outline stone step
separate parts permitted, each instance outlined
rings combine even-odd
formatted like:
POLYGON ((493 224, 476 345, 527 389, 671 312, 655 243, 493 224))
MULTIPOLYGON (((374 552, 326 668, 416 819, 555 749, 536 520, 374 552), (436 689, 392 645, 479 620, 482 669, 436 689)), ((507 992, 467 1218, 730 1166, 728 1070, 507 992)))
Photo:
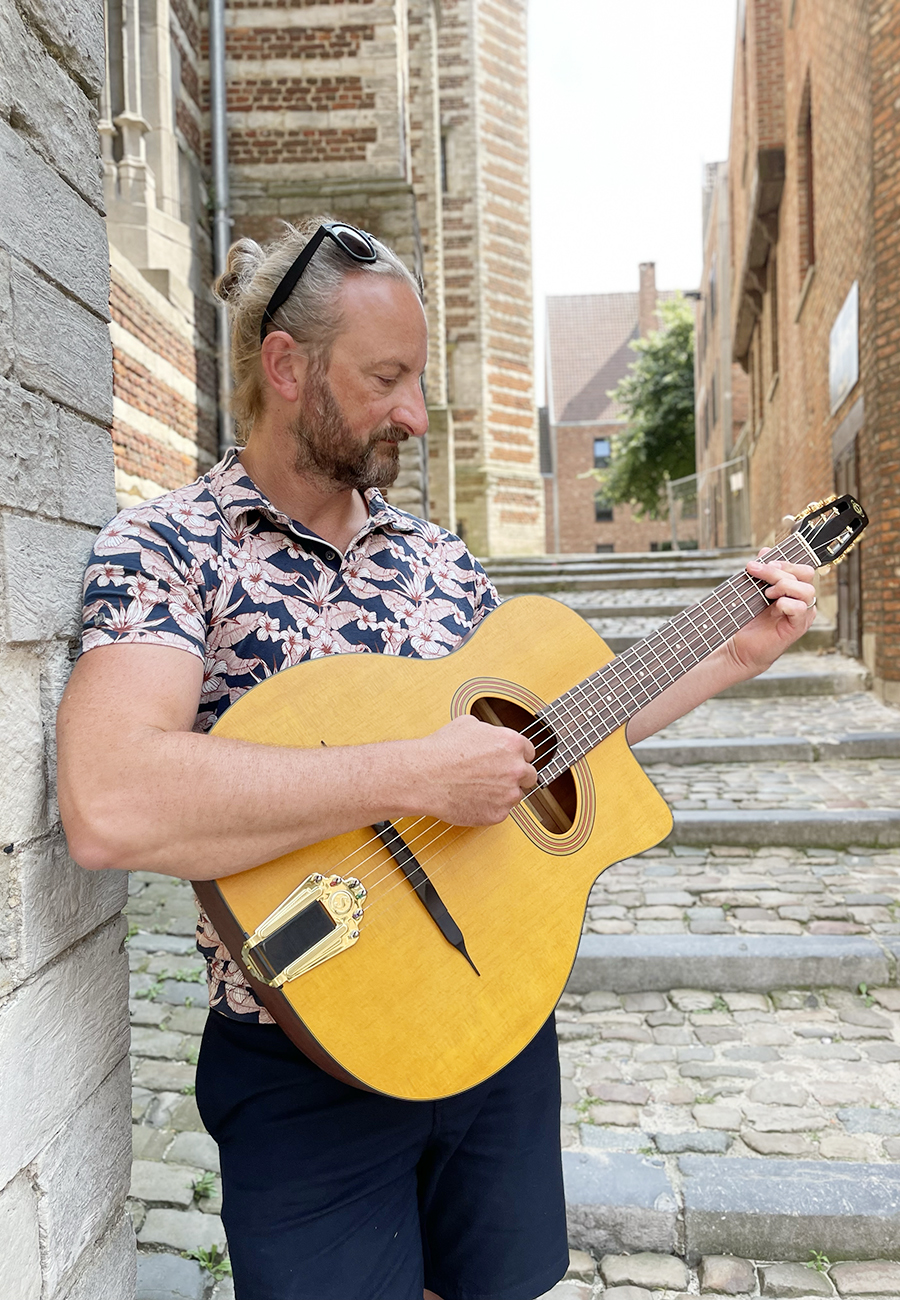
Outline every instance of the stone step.
POLYGON ((900 757, 900 731, 848 733, 825 739, 813 739, 789 735, 714 737, 687 737, 683 739, 663 739, 652 737, 633 746, 633 752, 645 767, 656 764, 683 765, 718 763, 765 763, 789 761, 810 762, 900 757))
POLYGON ((490 574, 509 572, 534 572, 539 574, 549 571, 565 572, 582 569, 602 569, 623 566, 657 568, 710 565, 731 562, 737 566, 754 557, 755 551, 747 548, 724 548, 720 550, 685 550, 677 551, 597 553, 593 552, 526 556, 495 556, 479 560, 490 574))
MULTIPOLYGON (((587 618, 588 622, 616 654, 623 652, 652 634, 663 620, 639 619, 622 615, 614 620, 610 618, 597 619, 587 618)), ((789 647, 789 652, 818 651, 830 649, 835 643, 836 632, 835 625, 819 619, 803 636, 789 647)))
POLYGON ((838 668, 833 671, 825 671, 813 673, 807 671, 791 672, 793 655, 779 660, 778 671, 770 670, 756 677, 726 688, 715 698, 746 699, 764 699, 797 696, 825 696, 855 693, 865 689, 868 682, 868 674, 862 665, 838 668))
POLYGON ((854 844, 872 847, 892 847, 900 845, 900 811, 888 808, 805 809, 776 807, 760 809, 710 810, 675 809, 673 830, 668 841, 680 845, 787 846, 799 847, 814 846, 844 848, 854 844))
POLYGON ((602 988, 618 993, 652 992, 681 987, 693 987, 765 992, 774 987, 812 988, 824 985, 855 989, 861 984, 887 986, 897 981, 897 960, 900 955, 900 938, 893 936, 874 938, 852 935, 714 934, 633 934, 583 934, 566 990, 576 994, 602 988))
MULTIPOLYGON (((597 1256, 638 1252, 678 1255, 693 1267, 703 1255, 804 1262, 816 1251, 823 1260, 893 1258, 900 1254, 900 1076, 900 990, 875 984, 856 993, 847 988, 814 986, 739 991, 713 982, 653 991, 617 993, 604 986, 580 996, 565 994, 557 1013, 563 1093, 564 1165, 572 1244, 597 1256)), ((810 1290, 762 1290, 768 1295, 826 1295, 809 1281, 810 1290)), ((635 1285, 647 1284, 621 1276, 616 1265, 617 1280, 635 1285)), ((775 976, 789 972, 780 966, 770 968, 775 976)))
POLYGON ((598 591, 624 589, 635 590, 651 588, 674 588, 702 586, 711 589, 730 578, 737 571, 734 565, 691 569, 647 569, 581 573, 499 577, 494 580, 498 591, 503 597, 515 594, 550 594, 566 591, 598 591))

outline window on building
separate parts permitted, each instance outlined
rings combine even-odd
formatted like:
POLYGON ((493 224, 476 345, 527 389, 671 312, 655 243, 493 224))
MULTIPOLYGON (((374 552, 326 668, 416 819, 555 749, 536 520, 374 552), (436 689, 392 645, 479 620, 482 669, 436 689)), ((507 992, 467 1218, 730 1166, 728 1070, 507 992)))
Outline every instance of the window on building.
POLYGON ((811 82, 808 76, 801 101, 801 109, 798 127, 798 158, 799 202, 798 207, 801 287, 810 267, 815 265, 816 256, 815 243, 814 158, 811 82))
POLYGON ((595 469, 605 469, 609 467, 611 454, 611 444, 609 438, 598 437, 593 439, 593 464, 595 469))
POLYGON ((650 541, 650 552, 664 552, 673 550, 671 541, 650 541))
POLYGON ((595 553, 614 553, 614 543, 597 543, 595 547, 595 553))
POLYGON ((614 517, 612 502, 605 496, 602 489, 595 494, 594 501, 594 512, 595 522, 612 522, 614 517))
POLYGON ((711 258, 708 289, 710 312, 712 321, 715 322, 717 311, 717 266, 716 253, 714 252, 711 258))

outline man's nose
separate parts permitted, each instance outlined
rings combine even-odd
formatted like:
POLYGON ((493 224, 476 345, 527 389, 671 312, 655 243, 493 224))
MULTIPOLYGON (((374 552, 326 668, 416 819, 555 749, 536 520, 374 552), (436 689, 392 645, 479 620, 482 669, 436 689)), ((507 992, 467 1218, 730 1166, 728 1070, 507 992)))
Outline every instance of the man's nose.
POLYGON ((391 413, 392 422, 408 431, 411 436, 419 437, 424 436, 428 428, 428 417, 424 394, 419 381, 415 381, 404 387, 401 400, 391 413))

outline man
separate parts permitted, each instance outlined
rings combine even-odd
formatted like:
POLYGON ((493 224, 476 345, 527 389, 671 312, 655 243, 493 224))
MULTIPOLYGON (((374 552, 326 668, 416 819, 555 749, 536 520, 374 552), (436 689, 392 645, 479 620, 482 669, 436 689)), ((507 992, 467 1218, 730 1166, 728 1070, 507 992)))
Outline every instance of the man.
MULTIPOLYGON (((226 876, 325 838, 386 819, 427 815, 459 826, 499 823, 536 781, 533 746, 516 732, 459 717, 428 737, 368 746, 308 751, 247 744, 204 734, 229 703, 260 678, 311 655, 359 650, 431 656, 449 652, 497 602, 486 575, 457 539, 386 504, 378 490, 394 482, 400 441, 425 434, 427 422, 421 384, 426 362, 426 322, 415 283, 390 249, 351 227, 324 224, 316 230, 291 230, 268 252, 245 240, 234 246, 219 290, 232 307, 236 418, 245 443, 195 484, 118 516, 99 536, 86 578, 84 649, 64 698, 59 721, 59 800, 72 854, 84 867, 150 870, 198 880, 226 876)), ((211 1006, 198 1071, 197 1104, 222 1153, 225 1220, 238 1300, 420 1300, 531 1300, 547 1291, 565 1270, 567 1258, 558 1136, 559 1083, 552 1023, 495 1079, 440 1103, 410 1103, 354 1090, 324 1074, 298 1053, 260 1006, 205 916, 198 940, 209 961, 211 1006)), ((629 740, 642 739, 723 687, 761 671, 811 624, 811 569, 755 563, 750 571, 768 582, 769 610, 630 720, 629 740)))

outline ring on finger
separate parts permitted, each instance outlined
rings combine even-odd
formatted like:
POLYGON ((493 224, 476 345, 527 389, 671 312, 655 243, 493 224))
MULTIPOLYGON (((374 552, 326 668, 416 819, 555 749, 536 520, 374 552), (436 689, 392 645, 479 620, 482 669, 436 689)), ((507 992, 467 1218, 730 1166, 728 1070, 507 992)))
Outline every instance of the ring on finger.
POLYGON ((814 596, 812 601, 807 604, 807 608, 810 609, 816 606, 817 602, 817 598, 818 597, 814 596))

